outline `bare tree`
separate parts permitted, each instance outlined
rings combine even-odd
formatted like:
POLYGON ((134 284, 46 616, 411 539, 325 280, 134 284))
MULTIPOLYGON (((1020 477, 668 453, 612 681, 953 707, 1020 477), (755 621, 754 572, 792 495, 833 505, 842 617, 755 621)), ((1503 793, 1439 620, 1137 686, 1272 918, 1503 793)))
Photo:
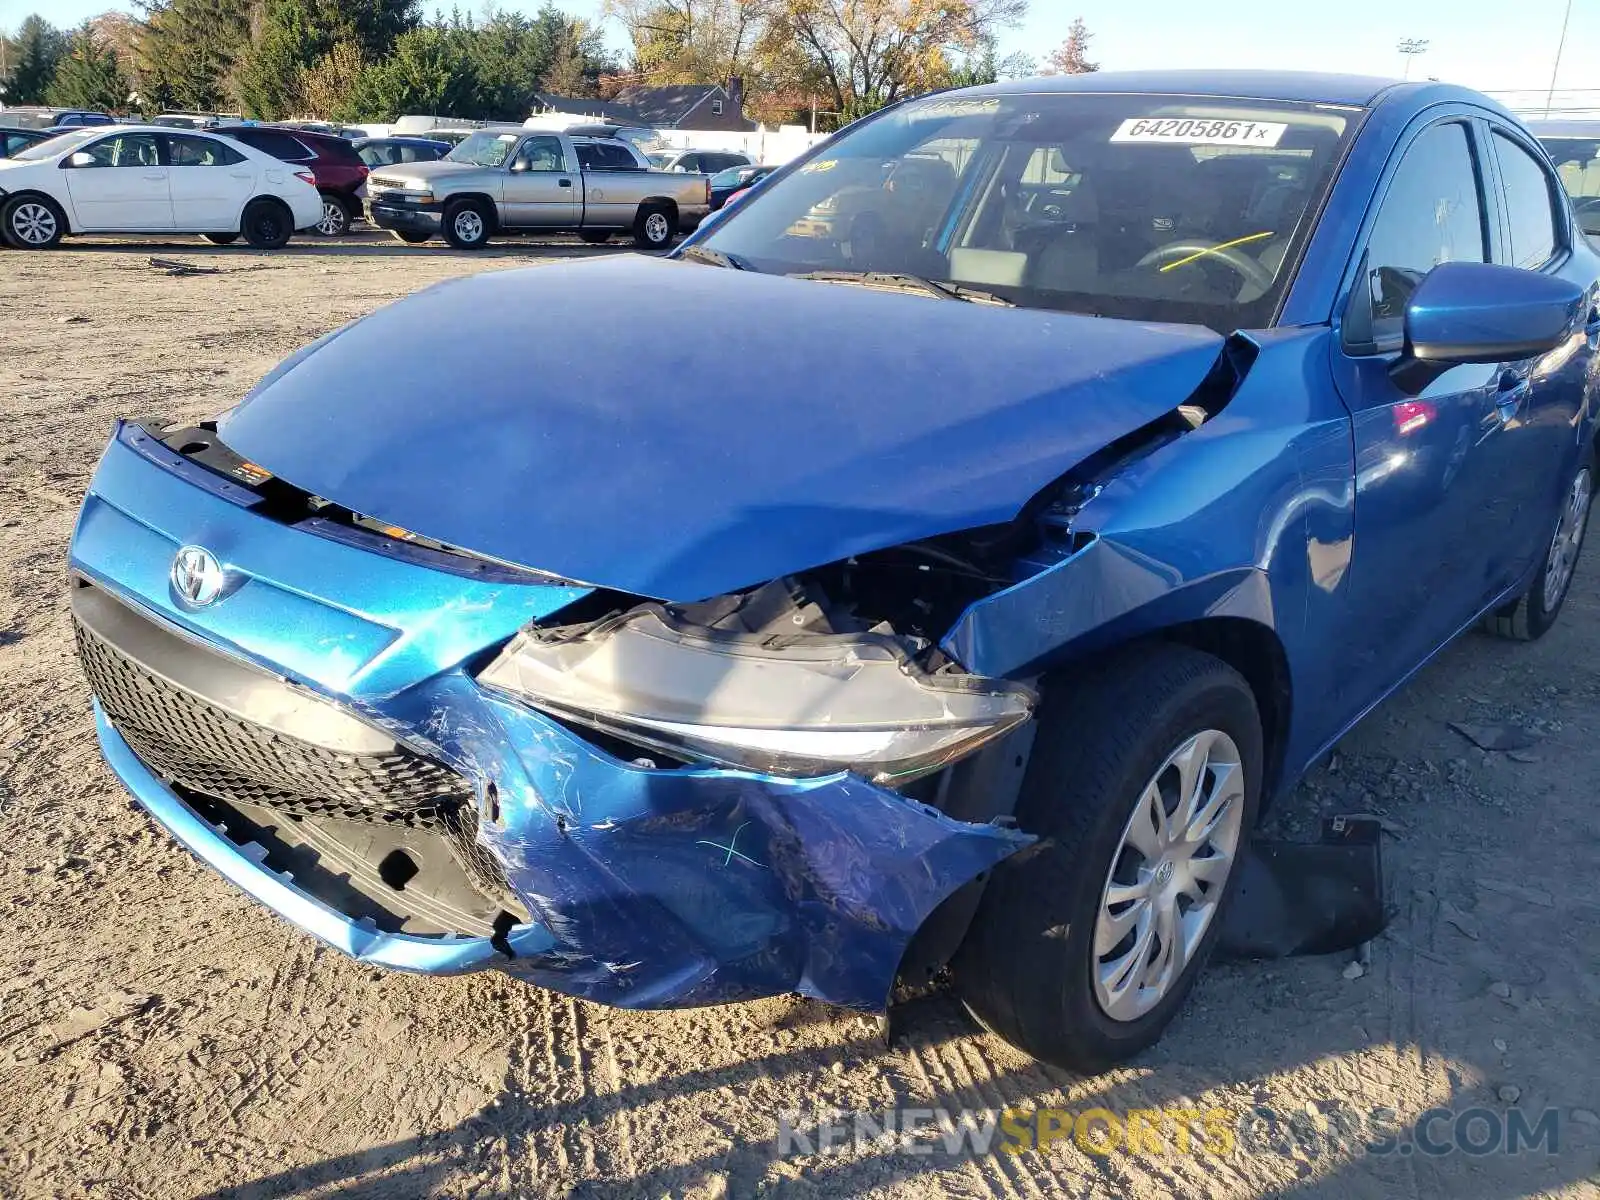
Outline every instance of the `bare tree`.
POLYGON ((1078 74, 1091 73, 1099 70, 1099 63, 1087 61, 1088 42, 1094 37, 1087 29, 1082 16, 1074 19, 1070 26, 1067 39, 1048 56, 1044 74, 1078 74))

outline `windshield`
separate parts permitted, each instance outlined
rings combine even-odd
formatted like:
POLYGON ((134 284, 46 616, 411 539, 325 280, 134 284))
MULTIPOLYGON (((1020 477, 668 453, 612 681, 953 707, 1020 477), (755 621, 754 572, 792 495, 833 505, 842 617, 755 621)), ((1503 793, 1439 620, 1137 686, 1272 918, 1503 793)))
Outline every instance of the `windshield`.
POLYGON ((82 130, 56 135, 33 145, 11 156, 11 161, 23 161, 51 159, 63 153, 68 152, 98 136, 103 136, 105 132, 103 128, 87 128, 82 130))
POLYGON ((935 96, 906 105, 837 138, 811 160, 739 208, 702 243, 755 270, 787 274, 835 271, 912 275, 979 288, 1019 305, 1146 320, 1202 323, 1223 332, 1267 324, 1287 280, 1285 268, 1330 180, 1353 115, 1351 110, 1276 102, 1167 96, 1037 94, 993 97, 935 96))
POLYGON ((519 133, 480 131, 469 135, 444 156, 446 160, 486 167, 498 167, 504 165, 520 137, 519 133))

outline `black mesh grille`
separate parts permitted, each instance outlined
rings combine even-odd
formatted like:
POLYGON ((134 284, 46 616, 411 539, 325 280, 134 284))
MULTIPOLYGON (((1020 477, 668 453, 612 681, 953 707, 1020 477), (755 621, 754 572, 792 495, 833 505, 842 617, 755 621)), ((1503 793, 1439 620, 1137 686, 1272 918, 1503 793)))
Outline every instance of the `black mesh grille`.
POLYGON ((137 755, 156 772, 194 791, 245 804, 260 805, 301 815, 424 825, 438 824, 442 810, 471 801, 467 782, 447 768, 400 748, 380 755, 346 755, 243 720, 155 676, 80 626, 77 630, 78 652, 90 684, 110 719, 137 755))

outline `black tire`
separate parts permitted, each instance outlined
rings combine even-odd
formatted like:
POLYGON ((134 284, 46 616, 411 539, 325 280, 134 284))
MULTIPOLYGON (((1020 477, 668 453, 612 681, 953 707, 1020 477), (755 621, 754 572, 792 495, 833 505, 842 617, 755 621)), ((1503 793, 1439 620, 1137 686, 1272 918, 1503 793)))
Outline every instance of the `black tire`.
POLYGON ((636 216, 633 234, 636 247, 646 250, 663 250, 669 247, 677 233, 678 225, 676 213, 671 207, 663 204, 648 204, 641 207, 636 216))
POLYGON ((335 195, 323 193, 321 197, 323 208, 323 217, 311 230, 319 236, 331 238, 343 236, 348 233, 352 218, 350 211, 344 200, 335 195))
POLYGON ((1489 613, 1482 621, 1486 631, 1496 636, 1519 641, 1537 640, 1553 627, 1569 594, 1588 526, 1588 518, 1593 496, 1594 460, 1591 454, 1581 462, 1570 481, 1540 567, 1526 591, 1514 600, 1489 613), (1567 524, 1576 519, 1575 537, 1567 524), (1558 558, 1563 556, 1565 566, 1557 568, 1558 558), (1552 580, 1552 573, 1560 570, 1560 579, 1552 580), (1581 505, 1581 511, 1574 511, 1575 502, 1581 505))
POLYGON ((0 230, 6 243, 16 249, 39 250, 55 248, 67 231, 67 219, 60 206, 48 197, 38 194, 24 194, 10 199, 0 210, 0 230))
POLYGON ((219 246, 231 245, 239 238, 240 234, 236 232, 227 232, 225 233, 205 233, 201 235, 207 241, 219 246))
POLYGON ((474 200, 459 200, 447 205, 443 215, 442 233, 447 242, 457 249, 470 250, 480 249, 487 244, 493 230, 492 218, 482 203, 474 200))
POLYGON ((294 232, 292 215, 283 203, 275 199, 263 197, 253 200, 245 207, 241 223, 241 234, 251 247, 264 250, 278 249, 286 245, 294 232))
POLYGON ((420 245, 430 240, 430 235, 423 232, 403 230, 390 230, 392 237, 410 245, 420 245))
POLYGON ((593 245, 606 244, 612 236, 612 231, 606 230, 586 230, 581 232, 579 236, 583 242, 593 245))
MULTIPOLYGON (((1234 669, 1210 655, 1176 644, 1152 643, 1107 656, 1047 690, 1038 718, 1040 725, 1018 803, 1017 824, 1042 839, 1037 847, 999 865, 988 885, 972 927, 952 966, 957 990, 970 1012, 986 1027, 1041 1061, 1076 1071, 1095 1073, 1153 1046, 1181 1006, 1211 952, 1242 873, 1236 868, 1259 812, 1263 753, 1261 722, 1251 688, 1234 669), (1113 1020, 1096 995, 1094 933, 1112 871, 1127 871, 1123 839, 1141 797, 1153 778, 1170 785, 1176 768, 1162 768, 1187 739, 1209 729, 1225 733, 1237 750, 1243 781, 1237 845, 1210 920, 1187 962, 1152 1007, 1131 1019, 1113 1020)), ((1126 954, 1118 942, 1102 958, 1126 954)))

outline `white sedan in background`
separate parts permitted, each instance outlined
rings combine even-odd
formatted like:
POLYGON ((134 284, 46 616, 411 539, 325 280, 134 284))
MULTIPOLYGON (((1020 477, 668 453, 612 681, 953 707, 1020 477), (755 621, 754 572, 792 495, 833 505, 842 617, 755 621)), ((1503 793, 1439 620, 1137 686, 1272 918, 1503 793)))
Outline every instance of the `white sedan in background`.
POLYGON ((243 237, 253 248, 280 248, 296 232, 322 220, 323 204, 310 173, 241 144, 197 131, 118 126, 87 128, 44 141, 0 163, 0 237, 19 250, 53 248, 64 235, 91 233, 199 233, 218 245, 243 237))

